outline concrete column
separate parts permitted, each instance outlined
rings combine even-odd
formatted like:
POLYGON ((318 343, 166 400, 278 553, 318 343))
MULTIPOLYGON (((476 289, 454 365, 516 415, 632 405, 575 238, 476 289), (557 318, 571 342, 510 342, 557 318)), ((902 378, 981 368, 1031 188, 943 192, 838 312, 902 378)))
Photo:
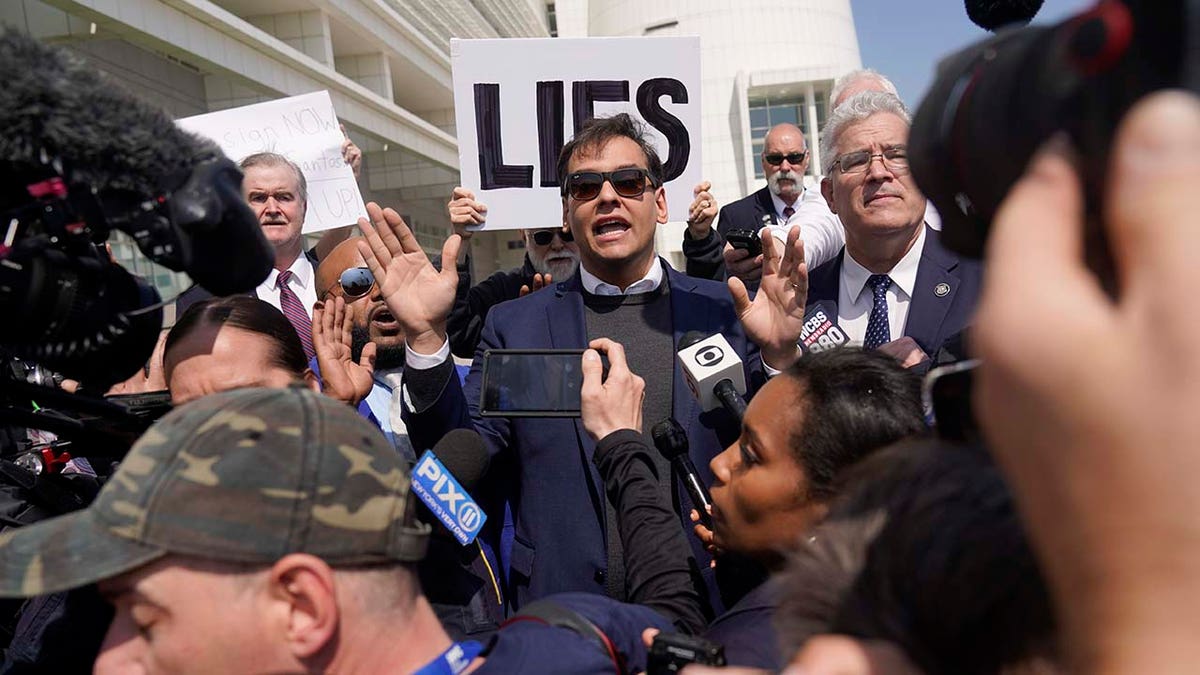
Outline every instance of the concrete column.
POLYGON ((288 44, 297 50, 322 63, 333 66, 334 60, 329 21, 328 15, 318 9, 310 11, 293 12, 247 17, 248 22, 288 44))
POLYGON ((814 87, 812 83, 805 83, 805 109, 807 124, 809 131, 806 141, 811 154, 809 170, 812 174, 818 176, 823 173, 822 161, 820 156, 819 143, 818 115, 814 87))
POLYGON ((394 94, 390 62, 383 52, 335 57, 335 67, 337 71, 374 92, 389 101, 394 101, 394 94))

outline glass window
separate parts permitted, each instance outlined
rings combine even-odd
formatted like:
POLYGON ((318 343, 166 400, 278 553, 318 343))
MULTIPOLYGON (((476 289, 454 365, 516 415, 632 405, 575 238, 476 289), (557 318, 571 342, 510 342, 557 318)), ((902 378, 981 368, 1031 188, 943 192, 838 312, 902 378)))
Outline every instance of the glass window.
POLYGON ((769 128, 770 124, 769 123, 767 110, 764 108, 751 108, 750 113, 750 125, 752 129, 760 129, 769 128))
POLYGON ((786 123, 796 125, 799 121, 799 106, 795 103, 790 103, 783 105, 774 105, 769 108, 770 124, 773 126, 786 123))

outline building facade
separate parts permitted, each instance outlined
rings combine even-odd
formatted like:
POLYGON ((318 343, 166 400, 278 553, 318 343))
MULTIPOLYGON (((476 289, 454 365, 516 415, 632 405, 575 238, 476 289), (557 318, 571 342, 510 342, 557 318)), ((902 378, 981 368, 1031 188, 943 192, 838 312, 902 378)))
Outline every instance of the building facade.
MULTIPOLYGON (((850 0, 556 0, 244 0, 8 0, 0 3, 0 21, 81 53, 135 92, 182 117, 323 89, 328 89, 339 117, 365 155, 360 185, 365 199, 393 206, 404 215, 427 250, 438 251, 449 226, 444 206, 458 180, 449 38, 700 35, 701 39, 703 170, 719 202, 728 204, 763 185, 759 157, 763 135, 772 124, 791 121, 804 129, 812 155, 810 185, 819 166, 817 131, 824 121, 827 96, 836 76, 861 66, 850 0)), ((475 235, 472 244, 477 276, 520 264, 523 244, 514 232, 475 235)), ((134 271, 153 279, 165 297, 188 285, 186 277, 149 264, 126 237, 113 237, 114 255, 134 271)), ((658 251, 681 267, 682 222, 659 228, 658 251)))

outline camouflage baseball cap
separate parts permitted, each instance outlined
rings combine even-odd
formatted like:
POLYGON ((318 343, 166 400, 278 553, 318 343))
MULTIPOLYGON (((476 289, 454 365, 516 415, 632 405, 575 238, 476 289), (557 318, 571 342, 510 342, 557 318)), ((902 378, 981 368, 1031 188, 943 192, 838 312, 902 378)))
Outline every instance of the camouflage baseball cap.
POLYGON ((395 561, 417 561, 424 556, 429 527, 416 521, 408 468, 380 431, 345 404, 304 388, 244 389, 210 395, 170 412, 145 432, 88 509, 0 534, 0 597, 23 597, 65 590, 122 574, 170 553, 230 562, 271 564, 286 554, 300 552, 316 555, 334 567, 395 561))

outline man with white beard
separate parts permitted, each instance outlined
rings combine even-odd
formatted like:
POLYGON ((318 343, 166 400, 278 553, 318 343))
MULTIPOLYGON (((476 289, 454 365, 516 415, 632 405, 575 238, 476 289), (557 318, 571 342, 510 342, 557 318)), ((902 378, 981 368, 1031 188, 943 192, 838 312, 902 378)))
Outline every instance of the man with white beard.
POLYGON ((803 133, 794 124, 779 124, 770 129, 764 139, 761 161, 767 184, 760 190, 720 209, 716 228, 705 233, 696 231, 704 221, 703 217, 693 219, 685 236, 684 251, 688 259, 688 274, 720 280, 726 275, 739 277, 748 284, 756 285, 761 275, 762 255, 752 256, 746 251, 734 248, 722 240, 733 230, 762 230, 766 228, 783 243, 792 225, 800 225, 806 261, 810 269, 835 256, 845 242, 841 222, 829 209, 819 190, 806 190, 803 181, 810 158, 803 133))
MULTIPOLYGON (((565 281, 575 274, 579 263, 578 247, 569 231, 561 228, 520 230, 525 241, 526 255, 521 267, 499 271, 472 287, 467 245, 463 246, 458 263, 459 284, 454 307, 447 321, 448 337, 453 355, 463 358, 473 359, 488 310, 494 305, 540 289, 554 281, 565 281)), ((473 193, 465 188, 456 186, 447 207, 454 230, 468 243, 471 233, 467 226, 484 224, 488 207, 474 199, 473 193)))

